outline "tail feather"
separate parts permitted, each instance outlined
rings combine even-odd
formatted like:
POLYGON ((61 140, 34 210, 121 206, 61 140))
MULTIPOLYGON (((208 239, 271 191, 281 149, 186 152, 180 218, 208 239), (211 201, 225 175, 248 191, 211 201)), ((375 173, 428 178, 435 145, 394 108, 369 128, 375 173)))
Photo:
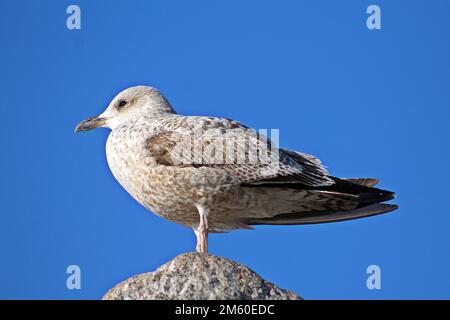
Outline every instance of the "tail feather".
POLYGON ((386 213, 396 210, 399 206, 390 204, 378 203, 352 210, 335 212, 325 211, 300 212, 296 213, 280 214, 270 218, 249 219, 245 222, 251 225, 293 225, 312 224, 334 222, 350 220, 386 213))
POLYGON ((372 187, 378 184, 379 183, 379 179, 373 178, 345 178, 341 179, 343 180, 358 184, 359 185, 370 187, 372 187))
MULTIPOLYGON (((395 198, 395 192, 372 187, 379 181, 377 179, 367 178, 356 178, 340 179, 335 177, 331 177, 335 182, 333 185, 320 187, 311 187, 300 184, 287 184, 282 186, 286 188, 301 190, 309 190, 313 193, 318 192, 324 192, 328 194, 335 194, 336 199, 346 197, 357 204, 347 210, 342 206, 331 209, 326 208, 309 211, 300 210, 296 212, 284 213, 276 214, 271 217, 257 218, 249 218, 245 222, 251 225, 285 225, 308 224, 322 223, 349 220, 376 215, 393 211, 397 209, 397 205, 382 203, 395 198)), ((264 184, 263 187, 279 188, 281 185, 264 184)))
POLYGON ((357 200, 359 204, 358 208, 362 207, 391 200, 395 198, 395 193, 390 191, 372 187, 366 184, 373 184, 375 179, 365 178, 356 178, 360 183, 353 182, 353 179, 341 179, 333 177, 335 184, 328 187, 320 188, 316 188, 319 189, 333 191, 345 194, 350 194, 357 195, 357 200), (362 181, 365 181, 364 185, 362 181))

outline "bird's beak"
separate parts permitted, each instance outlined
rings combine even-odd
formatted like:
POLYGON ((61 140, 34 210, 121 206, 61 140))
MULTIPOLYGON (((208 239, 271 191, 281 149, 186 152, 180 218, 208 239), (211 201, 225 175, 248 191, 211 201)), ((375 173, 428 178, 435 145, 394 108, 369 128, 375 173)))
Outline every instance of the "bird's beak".
POLYGON ((105 118, 98 116, 94 116, 96 117, 91 117, 87 119, 82 121, 77 125, 75 129, 75 133, 77 133, 81 131, 86 131, 90 130, 103 126, 106 122, 106 118, 105 118))

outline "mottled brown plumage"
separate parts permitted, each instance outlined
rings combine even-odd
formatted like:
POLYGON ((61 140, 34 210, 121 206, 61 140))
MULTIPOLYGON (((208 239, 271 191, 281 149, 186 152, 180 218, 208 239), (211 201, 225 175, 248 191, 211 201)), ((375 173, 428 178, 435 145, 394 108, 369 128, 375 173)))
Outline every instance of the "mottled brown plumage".
POLYGON ((222 118, 177 115, 168 102, 156 89, 142 86, 127 89, 119 94, 102 114, 78 124, 77 131, 88 130, 101 125, 112 129, 106 145, 107 160, 113 174, 122 186, 142 205, 161 217, 193 228, 197 234, 199 251, 207 251, 207 232, 223 232, 240 228, 248 229, 257 224, 297 224, 326 222, 352 219, 392 211, 397 206, 379 203, 393 198, 393 193, 371 187, 378 182, 374 179, 340 179, 330 176, 319 160, 313 156, 276 147, 264 136, 233 120, 222 118))

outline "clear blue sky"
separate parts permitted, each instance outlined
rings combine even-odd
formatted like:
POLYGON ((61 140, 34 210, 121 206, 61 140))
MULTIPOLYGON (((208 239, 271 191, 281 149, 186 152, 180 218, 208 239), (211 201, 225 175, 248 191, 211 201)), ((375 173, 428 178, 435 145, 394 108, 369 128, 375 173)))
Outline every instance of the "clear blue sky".
POLYGON ((106 128, 77 136, 72 131, 78 121, 102 111, 116 93, 127 87, 138 84, 154 85, 165 93, 179 113, 224 116, 234 118, 254 128, 279 128, 281 146, 318 155, 334 175, 347 177, 370 176, 381 178, 381 187, 397 191, 400 209, 392 214, 354 221, 323 225, 280 227, 258 227, 256 231, 240 231, 210 237, 211 253, 244 263, 266 278, 309 299, 450 298, 450 210, 447 202, 450 195, 450 125, 450 3, 444 0, 422 1, 169 1, 24 1, 0 0, 1 125, 0 134, 2 175, 0 181, 0 298, 98 299, 114 284, 134 274, 152 270, 180 253, 193 250, 196 240, 191 230, 161 219, 144 209, 123 190, 110 173, 105 156, 106 128), (382 9, 382 30, 366 29, 366 7, 377 3, 382 9), (382 274, 382 290, 368 290, 366 286, 366 267, 373 264, 380 265, 382 274), (82 29, 70 31, 66 28, 66 7, 73 3, 81 7, 82 29), (66 266, 80 265, 82 290, 66 290, 66 266))

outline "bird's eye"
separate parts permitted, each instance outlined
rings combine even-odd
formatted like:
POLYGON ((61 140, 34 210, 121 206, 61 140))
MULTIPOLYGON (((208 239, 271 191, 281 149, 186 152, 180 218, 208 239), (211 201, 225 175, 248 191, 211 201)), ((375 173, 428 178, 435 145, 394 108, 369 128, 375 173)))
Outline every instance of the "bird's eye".
POLYGON ((121 100, 118 105, 120 107, 124 107, 127 103, 127 101, 123 100, 121 100))

